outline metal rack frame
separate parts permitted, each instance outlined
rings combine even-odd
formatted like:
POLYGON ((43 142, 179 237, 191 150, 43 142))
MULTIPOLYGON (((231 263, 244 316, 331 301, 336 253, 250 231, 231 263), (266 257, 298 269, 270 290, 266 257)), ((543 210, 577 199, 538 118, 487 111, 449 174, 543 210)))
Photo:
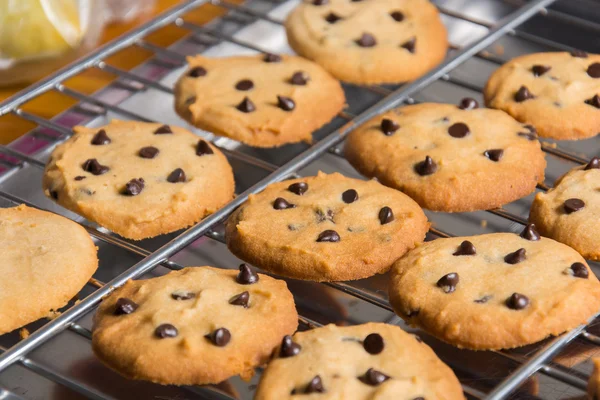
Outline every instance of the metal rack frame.
MULTIPOLYGON (((326 153, 342 156, 341 143, 351 131, 376 115, 405 103, 415 103, 411 96, 438 80, 480 92, 482 88, 451 76, 453 70, 474 56, 501 65, 504 61, 485 52, 486 48, 505 35, 512 35, 521 39, 560 50, 571 51, 576 49, 517 29, 524 22, 538 13, 600 33, 600 25, 547 8, 556 0, 504 0, 518 5, 517 9, 494 25, 441 7, 440 12, 448 16, 472 23, 488 29, 487 34, 466 47, 450 46, 453 53, 447 60, 424 76, 393 91, 380 86, 363 87, 385 97, 358 115, 343 112, 339 116, 348 121, 342 128, 332 131, 325 137, 281 166, 277 166, 247 154, 222 148, 226 155, 265 170, 270 173, 222 208, 155 251, 151 252, 126 240, 106 234, 88 225, 82 224, 93 237, 142 257, 140 261, 107 283, 93 279, 88 283, 95 289, 93 293, 9 349, 0 348, 0 372, 16 363, 92 399, 106 399, 111 398, 70 377, 64 376, 41 364, 27 358, 28 353, 59 333, 67 329, 91 340, 91 332, 76 323, 78 319, 91 311, 115 287, 123 285, 127 280, 137 278, 160 265, 173 270, 184 268, 168 258, 203 235, 222 242, 223 236, 213 229, 252 194, 262 190, 271 183, 295 176, 297 171, 326 153)), ((260 52, 264 50, 229 35, 186 22, 182 15, 204 4, 210 4, 278 25, 283 22, 245 6, 222 0, 190 0, 166 12, 143 26, 95 51, 89 55, 0 104, 0 115, 12 114, 61 134, 56 143, 72 135, 69 128, 23 110, 21 105, 49 91, 57 91, 87 104, 111 111, 128 119, 151 121, 146 117, 94 97, 76 91, 65 86, 64 81, 88 69, 97 68, 134 83, 141 87, 147 86, 172 95, 172 89, 158 82, 107 64, 106 58, 130 46, 138 46, 175 61, 172 66, 180 66, 185 60, 184 56, 172 50, 160 47, 144 41, 144 37, 162 27, 173 24, 194 34, 203 34, 220 41, 230 42, 260 52)), ((551 359, 573 339, 577 337, 600 346, 600 338, 587 331, 584 325, 549 341, 528 358, 502 352, 496 353, 520 365, 488 394, 463 384, 464 392, 472 398, 503 399, 535 372, 540 372, 580 389, 585 389, 586 382, 579 373, 563 366, 552 363, 551 359)), ((385 299, 346 283, 334 282, 325 284, 389 311, 393 311, 385 299)), ((38 168, 45 168, 43 162, 6 146, 0 146, 4 162, 16 170, 25 163, 38 168)), ((543 142, 542 149, 551 155, 583 165, 587 160, 543 142)), ((495 209, 487 212, 517 223, 526 224, 524 219, 503 209, 495 209)), ((0 190, 0 197, 12 202, 35 206, 26 200, 0 190)), ((0 398, 21 399, 17 395, 0 386, 0 398)), ((316 322, 300 316, 300 322, 309 327, 320 326, 316 322)), ((429 232, 439 237, 451 237, 451 234, 432 228, 429 232)), ((546 185, 540 184, 537 189, 547 190, 546 185)))

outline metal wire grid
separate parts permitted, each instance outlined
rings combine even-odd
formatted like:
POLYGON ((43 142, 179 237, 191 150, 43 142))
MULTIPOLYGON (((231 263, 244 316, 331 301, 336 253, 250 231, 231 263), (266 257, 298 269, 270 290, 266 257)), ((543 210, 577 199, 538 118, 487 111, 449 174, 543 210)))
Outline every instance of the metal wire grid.
MULTIPOLYGON (((87 231, 95 238, 145 258, 106 284, 93 279, 88 284, 97 289, 88 297, 9 349, 0 348, 0 371, 17 362, 28 369, 67 387, 89 398, 104 399, 110 398, 86 385, 27 358, 27 354, 61 331, 68 329, 91 340, 90 331, 74 322, 93 309, 112 289, 151 270, 159 265, 175 270, 184 267, 167 259, 202 235, 223 242, 222 234, 212 229, 247 198, 249 194, 263 190, 268 184, 294 176, 296 172, 327 152, 341 157, 343 151, 340 145, 350 131, 380 113, 404 103, 415 103, 411 97, 435 81, 440 80, 480 92, 482 88, 448 75, 451 71, 473 56, 501 65, 502 60, 483 50, 505 34, 513 35, 522 39, 558 50, 572 51, 576 49, 542 37, 514 29, 537 13, 600 32, 600 25, 547 8, 556 0, 538 0, 527 2, 519 0, 504 0, 519 5, 518 9, 495 25, 440 7, 443 14, 487 28, 490 32, 467 47, 450 46, 456 53, 444 63, 423 77, 394 91, 380 86, 372 86, 363 88, 386 97, 357 116, 345 112, 339 115, 349 122, 280 167, 247 154, 222 148, 228 156, 268 171, 269 175, 242 193, 223 208, 153 252, 84 224, 87 231)), ((158 82, 112 66, 102 60, 129 46, 139 46, 174 61, 173 66, 181 65, 186 57, 176 52, 148 43, 143 38, 151 32, 172 23, 193 33, 207 35, 217 40, 230 42, 260 52, 264 50, 230 35, 186 22, 182 16, 192 9, 208 3, 261 20, 277 24, 282 22, 250 8, 220 0, 191 0, 169 11, 147 24, 50 77, 20 94, 0 104, 0 115, 11 113, 61 134, 60 141, 68 138, 72 132, 69 128, 25 111, 20 107, 26 102, 50 90, 55 90, 103 110, 108 110, 129 119, 151 121, 146 117, 107 102, 70 89, 61 82, 89 68, 98 68, 125 79, 136 88, 147 86, 172 95, 172 89, 158 82)), ((600 346, 600 337, 587 332, 584 325, 576 329, 546 343, 529 358, 503 352, 496 353, 520 365, 504 381, 486 394, 463 384, 465 394, 475 398, 500 399, 506 397, 528 377, 538 371, 583 390, 586 384, 580 373, 548 361, 577 336, 600 346)), ((386 300, 375 294, 347 283, 335 282, 327 285, 392 312, 386 300)), ((2 145, 0 151, 9 157, 11 168, 16 169, 26 163, 39 168, 45 167, 43 162, 2 145)), ((543 143, 543 150, 555 156, 580 164, 587 163, 586 159, 543 143)), ((527 223, 524 219, 503 209, 495 209, 487 212, 520 224, 527 223)), ((0 196, 10 201, 36 206, 24 199, 0 190, 0 196)), ((0 387, 0 399, 20 399, 18 395, 0 387)), ((314 321, 301 316, 300 322, 309 327, 320 326, 314 321)), ((440 237, 451 237, 449 233, 432 228, 430 233, 440 237)), ((549 189, 542 184, 537 187, 543 191, 549 189)), ((219 392, 211 388, 213 396, 219 396, 219 392)))

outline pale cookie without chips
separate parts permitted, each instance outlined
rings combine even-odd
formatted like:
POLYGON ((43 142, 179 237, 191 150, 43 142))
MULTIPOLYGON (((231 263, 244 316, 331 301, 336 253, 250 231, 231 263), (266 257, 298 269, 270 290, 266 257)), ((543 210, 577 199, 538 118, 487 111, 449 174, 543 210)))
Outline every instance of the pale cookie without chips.
POLYGON ((52 154, 44 174, 43 185, 46 195, 56 200, 59 204, 124 237, 137 240, 175 231, 190 226, 218 209, 232 199, 234 194, 233 172, 226 158, 216 147, 188 131, 179 127, 148 123, 119 121, 113 120, 110 124, 100 128, 76 127, 74 136, 56 148, 52 154))
POLYGON ((446 29, 441 20, 436 7, 427 0, 375 0, 361 1, 339 0, 304 0, 287 18, 285 25, 289 44, 297 53, 314 61, 321 65, 339 79, 356 84, 400 83, 413 80, 423 75, 442 61, 446 54, 448 46, 446 29))
POLYGON ((0 266, 0 335, 49 315, 50 311, 63 307, 82 289, 97 269, 98 263, 96 247, 85 229, 73 221, 55 214, 21 205, 15 208, 0 208, 0 252, 2 259, 0 266))
POLYGON ((513 59, 502 66, 492 74, 484 90, 485 99, 488 106, 504 110, 520 121, 533 125, 541 136, 561 140, 572 140, 588 138, 600 134, 600 55, 577 52, 573 53, 563 52, 549 52, 524 55, 513 59))
POLYGON ((593 400, 598 400, 600 397, 600 358, 592 358, 593 366, 593 370, 592 374, 589 379, 588 384, 587 390, 588 394, 588 399, 593 400))
POLYGON ((250 379, 254 368, 266 362, 285 335, 293 334, 297 327, 297 314, 292 295, 283 281, 253 272, 247 265, 241 264, 240 271, 203 267, 190 267, 159 277, 146 280, 130 281, 103 300, 95 316, 92 343, 94 352, 105 364, 128 378, 146 380, 162 384, 187 385, 215 384, 237 374, 250 379))
POLYGON ((434 240, 416 248, 394 264, 391 274, 390 302, 397 314, 408 322, 455 346, 479 350, 511 348, 527 345, 574 328, 586 321, 600 310, 600 284, 581 256, 574 250, 554 240, 540 237, 532 225, 528 225, 520 235, 512 233, 499 233, 434 240))
POLYGON ((383 184, 403 191, 423 207, 434 211, 461 212, 496 208, 534 192, 537 183, 543 181, 546 162, 539 143, 532 131, 502 111, 478 108, 475 99, 464 99, 459 106, 447 104, 429 103, 407 106, 390 111, 371 120, 352 132, 347 139, 345 150, 346 157, 357 170, 368 177, 375 177, 383 184))
POLYGON ((438 400, 464 399, 462 388, 452 370, 441 361, 430 348, 417 337, 405 332, 397 326, 380 323, 369 323, 348 327, 328 326, 294 334, 293 338, 286 337, 263 374, 254 400, 277 400, 307 398, 345 400, 415 400, 419 399, 438 400))
POLYGON ((338 173, 329 175, 320 172, 316 177, 307 177, 272 184, 259 194, 253 195, 231 215, 226 226, 226 239, 228 248, 238 257, 268 271, 291 278, 319 281, 351 280, 364 278, 387 271, 394 261, 423 240, 429 225, 423 212, 415 202, 400 192, 385 187, 375 181, 364 181, 345 177, 338 173))
POLYGON ((311 142, 313 131, 332 120, 345 106, 345 96, 339 82, 318 65, 300 57, 268 54, 263 55, 222 58, 209 58, 198 56, 188 58, 189 68, 175 85, 175 109, 180 116, 199 128, 257 147, 274 147, 297 142, 311 142))
POLYGON ((600 216, 600 159, 594 158, 585 166, 575 168, 560 178, 547 193, 538 192, 531 206, 529 220, 535 224, 540 233, 568 245, 578 251, 585 259, 600 260, 600 232, 597 222, 600 216))

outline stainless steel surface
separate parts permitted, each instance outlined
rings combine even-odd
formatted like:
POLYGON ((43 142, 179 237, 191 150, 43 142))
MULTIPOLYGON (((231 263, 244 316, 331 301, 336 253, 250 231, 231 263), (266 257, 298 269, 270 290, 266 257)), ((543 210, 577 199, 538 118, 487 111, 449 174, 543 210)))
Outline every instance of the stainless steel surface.
MULTIPOLYGON (((489 74, 507 59, 528 52, 577 48, 600 53, 600 4, 592 0, 436 0, 449 31, 452 44, 447 61, 417 81, 401 86, 394 85, 363 87, 344 85, 350 107, 330 124, 316 132, 314 145, 297 144, 277 149, 256 149, 195 129, 196 133, 210 139, 226 153, 235 170, 238 195, 232 202, 197 225, 181 233, 133 243, 111 233, 54 204, 41 193, 40 182, 43 166, 54 145, 69 137, 73 124, 100 126, 112 118, 161 121, 165 123, 186 125, 172 110, 172 85, 184 68, 185 55, 201 52, 214 56, 257 52, 289 52, 281 23, 298 0, 247 0, 242 6, 221 0, 194 0, 185 3, 1 104, 0 115, 11 114, 38 124, 38 128, 8 146, 0 146, 0 206, 6 207, 22 202, 65 215, 83 224, 99 246, 100 269, 79 295, 80 302, 71 305, 51 321, 29 324, 30 336, 21 340, 17 332, 2 336, 0 360, 0 399, 76 399, 80 398, 203 399, 251 398, 260 370, 250 383, 233 378, 221 385, 209 387, 166 387, 125 380, 101 365, 90 352, 91 314, 102 297, 130 278, 156 276, 187 265, 210 265, 233 269, 240 263, 224 247, 221 221, 250 194, 262 190, 267 184, 293 176, 335 171, 359 177, 343 158, 343 138, 355 127, 375 115, 400 104, 425 101, 456 102, 467 95, 481 101, 481 90, 489 74), (48 91, 56 91, 81 101, 79 105, 50 121, 23 109, 27 102, 48 91), (93 67, 115 75, 119 80, 91 96, 73 90, 64 80, 93 67), (107 57, 131 45, 154 51, 156 57, 128 72, 110 65, 107 57), (186 20, 185 12, 208 2, 229 12, 223 17, 200 27, 186 20), (168 48, 157 47, 146 36, 171 23, 185 30, 190 34, 168 48)), ((467 398, 539 397, 553 399, 581 396, 591 367, 585 360, 600 349, 597 327, 592 323, 556 338, 517 350, 497 352, 471 352, 450 347, 420 332, 424 339, 458 374, 467 398), (514 391, 524 383, 525 389, 514 391)), ((392 312, 387 298, 385 275, 359 281, 322 284, 288 281, 298 304, 301 330, 332 322, 355 324, 371 320, 398 324, 410 331, 392 312)), ((428 213, 434 225, 428 238, 522 229, 532 196, 495 211, 458 214, 428 213)), ((561 173, 599 153, 598 137, 578 142, 543 143, 549 163, 546 182, 537 188, 545 191, 561 173)), ((597 274, 599 266, 591 264, 597 274)))

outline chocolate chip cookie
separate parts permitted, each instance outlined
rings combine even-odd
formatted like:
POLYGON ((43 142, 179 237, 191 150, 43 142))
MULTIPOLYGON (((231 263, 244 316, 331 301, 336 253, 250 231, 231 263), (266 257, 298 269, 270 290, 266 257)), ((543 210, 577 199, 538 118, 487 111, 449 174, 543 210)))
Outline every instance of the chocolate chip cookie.
POLYGON ((588 394, 588 399, 593 400, 600 398, 600 358, 592 358, 593 366, 593 372, 588 382, 588 386, 587 390, 588 394))
POLYGON ((55 214, 21 205, 13 208, 0 208, 0 252, 2 259, 0 266, 0 335, 49 315, 50 311, 60 309, 79 292, 96 271, 98 264, 96 248, 92 240, 84 228, 68 219, 55 214))
POLYGON ((255 400, 278 400, 302 398, 313 393, 318 399, 393 400, 440 399, 464 399, 461 386, 451 369, 442 362, 428 346, 420 341, 418 337, 405 332, 397 326, 380 323, 368 323, 362 325, 343 327, 332 325, 304 332, 298 332, 292 337, 285 337, 262 376, 256 395, 255 400))
POLYGON ((564 140, 572 140, 588 138, 597 135, 600 131, 600 55, 578 52, 574 53, 562 52, 550 52, 524 55, 513 59, 502 66, 491 75, 484 91, 487 106, 504 110, 520 121, 534 126, 542 137, 564 140))
POLYGON ((436 7, 427 0, 376 0, 360 1, 338 0, 304 0, 288 17, 285 24, 289 44, 299 54, 317 62, 339 79, 356 84, 400 83, 416 79, 433 68, 443 60, 448 49, 447 34, 436 7))
POLYGON ((189 68, 179 80, 175 88, 175 108, 180 116, 199 128, 257 147, 274 147, 302 141, 311 142, 312 132, 331 120, 342 110, 345 104, 344 93, 338 81, 316 64, 299 57, 268 54, 263 55, 222 58, 206 58, 199 55, 188 58, 189 68))
POLYGON ((594 158, 585 166, 578 167, 573 169, 558 180, 553 188, 546 193, 537 193, 530 210, 530 221, 536 224, 539 231, 544 235, 566 244, 578 251, 585 259, 600 260, 600 238, 597 231, 597 223, 600 212, 600 198, 598 198, 598 190, 600 186, 600 158, 594 158))
POLYGON ((521 234, 499 233, 435 240, 419 246, 393 265, 391 274, 390 301, 397 314, 410 323, 455 346, 479 350, 488 350, 519 347, 539 341, 551 335, 557 335, 584 323, 600 310, 600 283, 583 258, 573 249, 551 239, 541 237, 533 226, 529 224, 521 234))
POLYGON ((522 125, 502 111, 477 108, 476 100, 466 99, 458 106, 448 104, 426 103, 399 108, 374 118, 351 133, 348 138, 345 149, 346 157, 355 168, 367 177, 375 177, 384 184, 403 191, 425 208, 437 211, 460 212, 496 208, 534 192, 537 183, 543 181, 546 162, 539 143, 531 127, 522 125))
POLYGON ((175 231, 191 225, 218 209, 232 199, 234 194, 233 172, 225 156, 208 142, 186 130, 173 126, 138 122, 113 120, 110 124, 100 128, 76 127, 74 136, 54 150, 45 171, 43 185, 46 194, 63 206, 124 237, 137 240, 175 231))
POLYGON ((329 175, 320 172, 316 177, 308 177, 276 183, 269 186, 261 193, 250 196, 247 202, 232 214, 226 225, 226 239, 229 249, 238 257, 268 271, 292 278, 319 281, 351 280, 364 278, 387 271, 394 261, 423 240, 429 225, 423 212, 416 203, 402 193, 385 187, 374 181, 364 181, 348 178, 336 173, 329 175))
POLYGON ((249 379, 253 373, 253 368, 266 362, 284 336, 292 334, 297 328, 297 314, 292 295, 283 281, 256 273, 243 263, 238 271, 204 267, 190 267, 156 278, 128 282, 103 301, 95 315, 92 341, 94 353, 108 366, 128 378, 147 380, 162 384, 188 385, 215 384, 237 374, 249 379))

